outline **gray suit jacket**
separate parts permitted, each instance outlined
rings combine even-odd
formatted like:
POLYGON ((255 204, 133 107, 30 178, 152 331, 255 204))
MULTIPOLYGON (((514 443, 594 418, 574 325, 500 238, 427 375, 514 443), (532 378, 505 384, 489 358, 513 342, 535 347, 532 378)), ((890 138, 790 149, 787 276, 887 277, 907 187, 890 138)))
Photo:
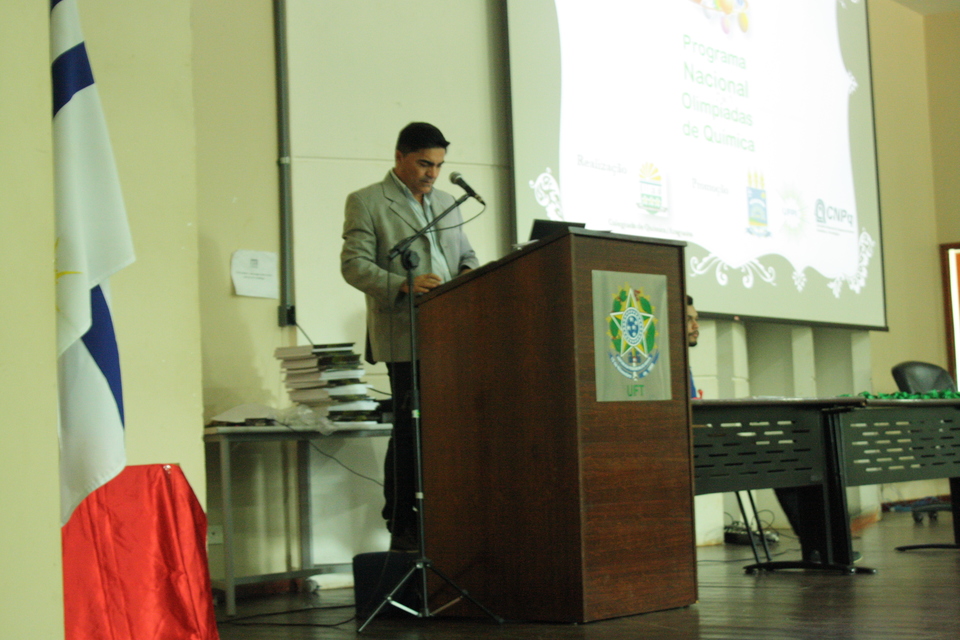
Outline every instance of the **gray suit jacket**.
MULTIPOLYGON (((411 360, 408 302, 405 294, 398 290, 407 275, 398 258, 388 262, 387 255, 395 245, 421 228, 404 194, 388 172, 383 181, 350 194, 346 201, 341 262, 341 273, 347 282, 366 294, 367 329, 373 360, 386 362, 411 360)), ((438 237, 451 274, 455 275, 465 268, 476 268, 479 264, 474 252, 460 225, 462 218, 458 208, 438 222, 438 237)), ((410 247, 421 256, 421 265, 415 269, 414 275, 430 273, 431 256, 429 242, 421 237, 410 247)), ((456 201, 453 196, 434 188, 431 194, 434 215, 438 215, 456 201)))

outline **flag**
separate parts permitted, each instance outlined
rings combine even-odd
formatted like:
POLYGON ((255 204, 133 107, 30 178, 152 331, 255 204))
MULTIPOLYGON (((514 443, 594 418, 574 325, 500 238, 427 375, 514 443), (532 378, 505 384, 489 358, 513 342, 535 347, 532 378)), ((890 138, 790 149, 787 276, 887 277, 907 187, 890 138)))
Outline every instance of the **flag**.
POLYGON ((214 640, 218 637, 205 546, 207 519, 181 471, 172 465, 126 466, 123 401, 118 348, 111 315, 108 279, 134 260, 132 241, 106 125, 81 31, 76 0, 51 0, 51 42, 55 192, 60 463, 65 637, 69 640, 126 640, 131 639, 214 640))
POLYGON ((76 0, 51 0, 51 41, 56 229, 56 257, 61 503, 61 520, 64 525, 83 499, 122 471, 126 464, 123 403, 118 349, 110 312, 108 278, 134 261, 133 246, 109 138, 79 22, 76 0))
POLYGON ((218 640, 206 551, 206 518, 181 469, 174 464, 129 465, 115 478, 95 491, 79 505, 70 521, 63 527, 65 640, 218 640))

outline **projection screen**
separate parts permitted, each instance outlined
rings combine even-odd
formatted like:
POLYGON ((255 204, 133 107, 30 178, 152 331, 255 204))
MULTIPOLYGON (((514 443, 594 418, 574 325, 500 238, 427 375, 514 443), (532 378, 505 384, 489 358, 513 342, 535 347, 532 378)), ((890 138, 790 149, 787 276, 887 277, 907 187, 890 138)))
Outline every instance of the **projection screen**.
POLYGON ((687 286, 702 313, 868 328, 886 327, 878 189, 866 6, 863 0, 812 0, 802 3, 758 0, 509 0, 508 9, 517 237, 525 240, 536 218, 584 222, 589 229, 685 241, 687 286))

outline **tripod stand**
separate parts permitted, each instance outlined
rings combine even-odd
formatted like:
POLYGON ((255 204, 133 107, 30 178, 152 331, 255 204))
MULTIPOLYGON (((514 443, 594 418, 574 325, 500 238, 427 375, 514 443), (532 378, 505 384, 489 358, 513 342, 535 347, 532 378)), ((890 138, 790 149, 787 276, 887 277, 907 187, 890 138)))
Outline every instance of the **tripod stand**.
POLYGON ((415 501, 418 541, 417 556, 408 570, 388 593, 358 629, 358 633, 363 631, 372 620, 389 604, 418 617, 428 618, 466 598, 499 624, 504 620, 493 613, 437 568, 426 555, 424 528, 424 504, 420 418, 420 398, 414 283, 414 272, 419 264, 419 255, 410 248, 413 242, 424 235, 445 216, 465 201, 470 195, 464 195, 415 234, 401 242, 392 249, 388 257, 392 260, 399 256, 406 272, 407 294, 410 328, 411 386, 410 408, 413 426, 415 473, 415 501), (432 612, 429 607, 427 575, 429 569, 461 595, 432 612), (409 581, 417 578, 421 605, 418 611, 393 599, 409 581))

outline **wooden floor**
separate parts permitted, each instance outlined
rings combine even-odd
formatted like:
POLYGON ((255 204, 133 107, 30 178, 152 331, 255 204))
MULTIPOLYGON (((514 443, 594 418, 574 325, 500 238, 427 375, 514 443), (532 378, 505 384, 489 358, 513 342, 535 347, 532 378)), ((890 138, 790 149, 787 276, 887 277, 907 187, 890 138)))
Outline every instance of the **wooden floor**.
MULTIPOLYGON (((741 568, 753 560, 748 547, 725 545, 698 549, 699 602, 691 607, 579 625, 512 623, 498 625, 488 620, 419 619, 397 610, 388 616, 381 614, 358 636, 351 589, 239 600, 237 616, 227 622, 219 610, 221 640, 324 639, 456 640, 487 638, 522 640, 647 640, 699 639, 722 640, 818 639, 907 640, 960 638, 960 550, 895 551, 899 544, 952 543, 952 516, 942 513, 937 522, 914 523, 909 513, 892 513, 864 531, 853 546, 864 555, 859 565, 878 569, 875 575, 843 575, 806 571, 795 571, 746 575, 741 568)), ((799 559, 797 540, 784 536, 771 550, 779 560, 799 559)))

